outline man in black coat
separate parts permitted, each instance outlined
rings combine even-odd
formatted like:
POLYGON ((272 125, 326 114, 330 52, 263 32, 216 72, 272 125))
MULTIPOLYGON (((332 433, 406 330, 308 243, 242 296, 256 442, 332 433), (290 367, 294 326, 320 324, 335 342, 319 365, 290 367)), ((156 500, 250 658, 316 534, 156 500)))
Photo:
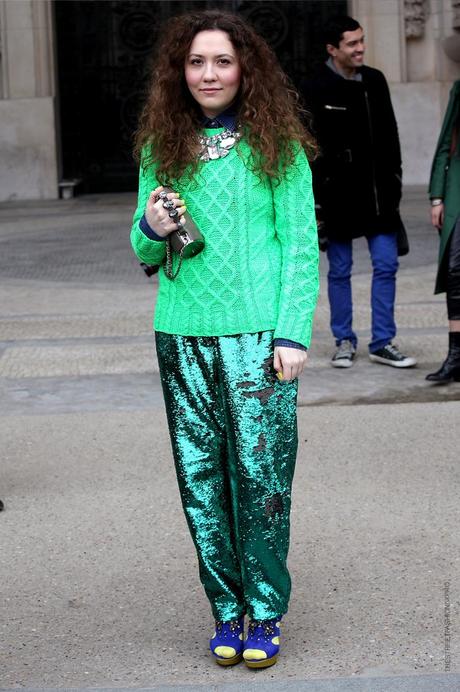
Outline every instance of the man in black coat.
POLYGON ((326 47, 329 57, 314 77, 302 86, 306 108, 311 113, 313 129, 320 145, 320 155, 313 165, 313 180, 317 210, 320 244, 327 251, 329 263, 328 290, 331 313, 331 326, 337 349, 330 363, 335 367, 349 367, 353 364, 358 339, 352 327, 352 293, 351 289, 352 239, 362 236, 367 238, 373 269, 371 304, 372 308, 372 339, 369 345, 369 356, 371 361, 401 368, 415 365, 416 359, 402 355, 392 342, 396 332, 394 310, 396 275, 398 264, 397 231, 401 224, 399 205, 401 194, 401 157, 398 133, 387 82, 380 71, 363 65, 365 48, 363 28, 352 17, 338 16, 330 21, 325 31, 326 47))

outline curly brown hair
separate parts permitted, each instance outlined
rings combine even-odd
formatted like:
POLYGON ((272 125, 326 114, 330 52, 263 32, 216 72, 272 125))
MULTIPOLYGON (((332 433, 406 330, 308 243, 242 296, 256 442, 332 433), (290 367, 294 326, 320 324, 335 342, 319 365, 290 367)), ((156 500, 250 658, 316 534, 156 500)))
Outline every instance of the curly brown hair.
POLYGON ((197 33, 207 30, 221 30, 227 34, 237 53, 241 70, 241 81, 236 103, 237 121, 251 149, 254 171, 260 176, 267 175, 276 181, 280 179, 294 160, 293 142, 298 142, 312 160, 317 150, 315 141, 302 122, 307 115, 300 105, 298 95, 280 66, 275 55, 264 40, 239 16, 216 10, 187 13, 169 20, 157 50, 146 100, 135 137, 135 157, 145 168, 155 161, 157 168, 157 178, 163 184, 179 179, 187 169, 193 174, 197 168, 197 132, 201 127, 202 113, 189 91, 185 79, 185 63, 192 41, 197 33))

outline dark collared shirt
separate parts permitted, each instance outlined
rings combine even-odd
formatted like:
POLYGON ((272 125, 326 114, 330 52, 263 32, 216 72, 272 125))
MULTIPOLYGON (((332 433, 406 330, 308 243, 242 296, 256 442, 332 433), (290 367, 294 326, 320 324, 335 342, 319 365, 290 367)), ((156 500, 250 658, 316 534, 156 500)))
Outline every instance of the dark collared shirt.
POLYGON ((236 112, 233 106, 231 106, 217 116, 212 118, 204 117, 202 123, 203 128, 210 129, 217 129, 223 127, 229 130, 234 130, 236 127, 236 112))
POLYGON ((333 57, 329 57, 325 64, 334 72, 346 80, 362 82, 363 78, 361 73, 358 68, 352 75, 353 76, 348 76, 337 68, 332 58, 333 57))

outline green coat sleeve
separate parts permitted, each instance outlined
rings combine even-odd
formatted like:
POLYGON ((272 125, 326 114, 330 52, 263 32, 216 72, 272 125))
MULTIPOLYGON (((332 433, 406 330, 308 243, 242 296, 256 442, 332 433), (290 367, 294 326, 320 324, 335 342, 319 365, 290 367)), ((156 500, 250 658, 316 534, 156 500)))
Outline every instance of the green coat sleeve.
POLYGON ((299 146, 294 162, 279 185, 273 187, 276 233, 281 245, 282 253, 281 287, 277 322, 274 337, 289 339, 309 348, 311 337, 313 318, 319 291, 319 255, 311 170, 304 151, 299 146))
POLYGON ((430 198, 445 198, 445 193, 446 175, 449 163, 453 128, 459 113, 460 80, 453 85, 450 94, 449 101, 440 134, 432 166, 430 179, 429 192, 430 198))
POLYGON ((159 184, 155 176, 155 171, 153 165, 145 171, 141 163, 139 174, 138 201, 136 210, 134 214, 130 237, 131 242, 134 252, 141 262, 151 265, 160 265, 163 261, 166 251, 165 242, 152 240, 147 237, 140 229, 139 223, 145 211, 146 205, 150 194, 159 184))

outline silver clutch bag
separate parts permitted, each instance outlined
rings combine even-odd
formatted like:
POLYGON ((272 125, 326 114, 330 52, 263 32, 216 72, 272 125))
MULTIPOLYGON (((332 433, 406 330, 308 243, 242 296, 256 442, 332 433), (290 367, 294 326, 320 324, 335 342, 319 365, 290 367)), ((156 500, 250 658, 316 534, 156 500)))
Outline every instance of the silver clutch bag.
MULTIPOLYGON (((197 226, 187 211, 182 216, 183 222, 178 224, 178 229, 169 234, 168 239, 172 248, 181 258, 186 259, 194 256, 201 252, 205 244, 204 238, 197 226)), ((160 194, 161 199, 167 200, 167 194, 173 192, 172 188, 166 187, 160 194)), ((179 218, 177 210, 173 209, 168 213, 172 219, 179 218)))
MULTIPOLYGON (((197 226, 190 215, 187 211, 181 216, 184 222, 179 223, 179 213, 170 199, 169 201, 166 195, 174 191, 169 187, 164 187, 164 190, 159 194, 158 199, 162 199, 164 208, 168 211, 170 218, 177 223, 177 229, 169 234, 166 239, 166 259, 164 268, 165 274, 169 280, 175 280, 181 268, 182 260, 192 257, 198 254, 203 250, 205 243, 204 238, 197 226), (179 257, 177 268, 173 272, 173 252, 177 253, 179 257)), ((148 265, 141 263, 146 275, 150 277, 158 271, 160 265, 148 265)))

